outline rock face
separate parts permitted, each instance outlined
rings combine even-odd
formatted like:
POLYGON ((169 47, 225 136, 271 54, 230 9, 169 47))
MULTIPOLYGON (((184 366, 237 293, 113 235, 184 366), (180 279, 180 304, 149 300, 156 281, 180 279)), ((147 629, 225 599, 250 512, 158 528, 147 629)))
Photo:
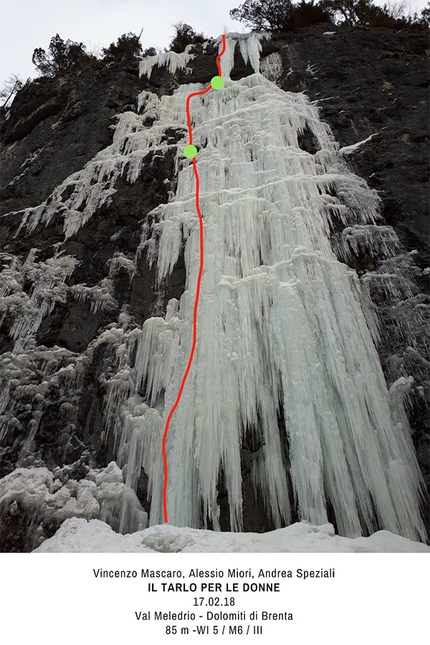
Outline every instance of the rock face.
POLYGON ((349 146, 372 136, 367 144, 348 154, 353 170, 365 178, 371 188, 378 190, 382 199, 384 220, 396 230, 406 248, 419 250, 415 262, 424 269, 429 263, 428 190, 428 156, 424 149, 428 138, 427 113, 429 79, 425 61, 428 51, 427 35, 378 30, 373 31, 361 30, 344 31, 340 29, 324 35, 319 28, 294 38, 287 37, 280 45, 284 70, 280 81, 283 89, 291 91, 304 91, 319 103, 324 119, 328 121, 337 141, 343 146, 349 146))
MULTIPOLYGON (((43 495, 49 495, 54 509, 56 491, 68 486, 67 495, 78 501, 79 481, 90 479, 93 498, 101 504, 104 473, 118 451, 109 428, 110 385, 121 364, 126 339, 150 316, 164 315, 169 299, 180 297, 184 290, 185 274, 183 254, 169 278, 159 285, 150 262, 150 248, 142 242, 156 206, 167 203, 175 185, 175 148, 185 131, 174 125, 163 133, 163 139, 147 153, 136 177, 130 164, 110 180, 108 191, 85 220, 92 196, 79 197, 76 186, 86 164, 94 159, 102 178, 105 149, 115 144, 113 127, 122 113, 139 113, 138 94, 146 90, 162 97, 186 82, 207 83, 216 72, 214 43, 196 47, 186 69, 170 73, 166 67, 154 68, 151 78, 138 75, 138 61, 106 65, 98 61, 75 75, 35 81, 20 91, 1 127, 1 197, 0 238, 2 242, 0 285, 0 372, 4 387, 0 400, 1 477, 8 477, 16 468, 43 473, 43 495), (27 210, 45 203, 37 218, 27 210), (49 215, 49 204, 58 201, 54 216, 49 215), (71 229, 64 235, 64 223, 70 215, 71 229), (72 223, 81 217, 77 231, 72 223)), ((380 193, 383 221, 371 240, 336 223, 332 232, 332 246, 340 255, 341 241, 349 240, 349 256, 339 258, 356 270, 372 300, 380 321, 379 353, 388 385, 397 384, 392 397, 405 396, 413 437, 424 478, 429 478, 427 409, 429 377, 425 323, 428 318, 428 163, 426 34, 378 30, 366 31, 319 27, 262 41, 262 70, 285 91, 304 92, 319 105, 352 169, 380 193), (380 286, 379 276, 392 276, 390 293, 380 286), (396 247, 396 254, 388 259, 382 250, 388 242, 396 247)), ((54 533, 67 514, 50 513, 49 521, 41 516, 40 505, 23 496, 14 500, 7 496, 0 497, 1 548, 4 552, 29 550, 54 533)), ((251 481, 252 446, 243 445, 245 531, 271 529, 251 481)), ((142 514, 150 508, 146 474, 142 469, 129 496, 128 517, 110 522, 116 530, 136 530, 142 514)), ((254 73, 237 50, 232 80, 254 73)), ((218 484, 222 528, 228 529, 225 486, 221 480, 218 484)), ((313 138, 303 133, 301 147, 313 154, 313 138)), ((115 470, 116 486, 125 488, 115 470)), ((90 517, 102 517, 93 509, 90 517)))

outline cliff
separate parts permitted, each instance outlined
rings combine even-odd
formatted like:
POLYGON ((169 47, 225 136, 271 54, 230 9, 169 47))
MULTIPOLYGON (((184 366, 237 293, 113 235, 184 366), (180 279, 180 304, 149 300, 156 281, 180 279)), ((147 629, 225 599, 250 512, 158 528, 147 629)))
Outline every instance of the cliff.
MULTIPOLYGON (((168 203, 177 186, 176 146, 185 136, 183 124, 164 129, 158 146, 150 146, 139 167, 130 157, 117 176, 104 176, 104 150, 120 155, 124 151, 115 148, 115 127, 121 114, 139 114, 138 95, 143 92, 166 97, 184 83, 208 83, 216 73, 215 58, 218 49, 212 41, 204 46, 196 45, 185 68, 170 72, 166 66, 153 67, 152 76, 138 74, 139 61, 106 65, 99 61, 73 75, 34 81, 19 92, 1 127, 1 218, 3 302, 1 306, 0 371, 4 383, 1 428, 2 445, 0 475, 5 478, 16 469, 43 468, 47 491, 66 484, 75 505, 71 515, 79 515, 79 491, 88 480, 100 491, 103 482, 116 482, 134 509, 149 512, 151 504, 148 475, 142 467, 131 490, 126 492, 119 473, 109 466, 119 453, 109 415, 124 414, 114 407, 110 391, 113 380, 129 378, 123 369, 124 343, 151 316, 164 316, 169 300, 181 297, 186 286, 183 247, 171 275, 158 282, 146 233, 153 225, 154 209, 168 203), (77 188, 87 176, 89 186, 84 196, 77 188)), ((429 262, 428 220, 427 35, 418 33, 319 27, 262 40, 261 68, 266 77, 287 92, 304 92, 319 108, 351 169, 379 193, 381 218, 372 237, 334 218, 330 233, 332 246, 340 259, 356 271, 380 321, 377 347, 388 386, 396 385, 392 397, 404 398, 421 471, 428 481, 428 342, 424 332, 429 310, 427 277, 429 262), (395 252, 386 253, 387 243, 395 252)), ((50 514, 18 490, 14 499, 6 496, 2 505, 0 537, 3 551, 29 551, 54 533, 65 517, 53 502, 50 514)), ((242 451, 244 530, 267 530, 274 527, 253 485, 250 473, 256 448, 250 439, 242 451)), ((252 65, 244 61, 237 46, 232 81, 254 74, 252 65)), ((217 483, 222 528, 229 529, 226 482, 217 483)), ((304 131, 300 139, 300 148, 314 155, 317 147, 311 131, 304 131)), ((120 531, 122 522, 114 515, 103 518, 120 531)), ((91 493, 99 505, 91 516, 100 518, 101 494, 91 493)), ((151 127, 157 118, 149 114, 143 126, 151 127)), ((127 358, 132 366, 137 358, 133 354, 127 358)), ((137 529, 130 520, 126 530, 137 529)))

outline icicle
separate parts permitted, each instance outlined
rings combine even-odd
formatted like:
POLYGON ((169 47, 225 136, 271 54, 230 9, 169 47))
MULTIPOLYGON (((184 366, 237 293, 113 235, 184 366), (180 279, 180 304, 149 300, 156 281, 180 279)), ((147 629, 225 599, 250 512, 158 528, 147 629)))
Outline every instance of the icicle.
POLYGON ((188 52, 195 46, 191 44, 186 47, 183 53, 178 53, 171 51, 166 52, 153 56, 146 56, 140 63, 139 70, 140 76, 146 76, 150 78, 152 74, 154 66, 163 67, 161 66, 166 66, 169 72, 173 74, 178 70, 182 70, 185 69, 189 61, 193 59, 195 55, 188 52))
POLYGON ((281 57, 279 52, 273 52, 261 60, 260 67, 260 71, 263 76, 271 82, 278 83, 284 71, 281 57))
POLYGON ((24 349, 32 345, 36 334, 45 316, 49 315, 57 302, 65 302, 68 290, 65 281, 73 272, 78 262, 74 257, 58 254, 42 262, 36 260, 37 249, 32 249, 21 268, 17 260, 13 262, 11 268, 3 270, 0 276, 0 284, 3 283, 3 299, 0 311, 3 310, 3 318, 9 311, 14 313, 14 321, 10 334, 16 342, 16 349, 24 349), (24 281, 32 282, 32 289, 30 294, 23 292, 22 287, 24 281))
POLYGON ((131 184, 135 182, 139 176, 146 157, 157 150, 161 155, 177 145, 166 144, 163 140, 164 130, 170 127, 177 127, 178 122, 183 124, 185 129, 185 112, 180 106, 177 113, 170 114, 170 121, 162 126, 156 123, 150 129, 144 125, 147 119, 153 118, 158 104, 162 115, 168 96, 159 101, 153 94, 152 99, 148 99, 149 93, 142 93, 138 99, 140 115, 130 112, 125 112, 118 116, 112 144, 100 152, 81 169, 64 180, 42 204, 22 211, 22 219, 15 236, 24 233, 31 234, 39 226, 48 226, 54 217, 62 219, 65 239, 72 237, 80 228, 86 224, 96 211, 111 200, 116 191, 114 186, 121 175, 131 184))
POLYGON ((43 526, 50 523, 59 526, 66 518, 73 517, 89 519, 98 518, 109 523, 115 530, 119 530, 121 508, 127 507, 126 517, 122 519, 122 528, 124 533, 140 530, 147 526, 147 517, 133 491, 123 483, 122 473, 113 461, 104 469, 87 469, 86 477, 78 481, 73 478, 74 467, 78 464, 57 468, 52 472, 43 467, 19 468, 0 480, 0 516, 13 512, 18 503, 26 516, 27 538, 30 548, 38 547, 38 540, 43 541, 43 526))
MULTIPOLYGON (((425 539, 419 512, 419 475, 397 385, 391 401, 364 313, 368 301, 360 295, 356 274, 336 259, 327 236, 338 218, 348 227, 338 241, 339 256, 349 260, 365 248, 375 249, 385 257, 377 271, 369 271, 363 279, 365 288, 414 296, 412 281, 402 279, 392 252, 397 244, 388 227, 376 227, 379 200, 362 179, 349 172, 327 125, 304 95, 283 92, 260 74, 261 35, 229 34, 223 62, 224 90, 193 99, 192 113, 205 233, 205 262, 198 318, 198 340, 195 359, 168 437, 169 480, 168 499, 170 521, 180 526, 220 526, 217 482, 223 477, 233 531, 243 529, 242 452, 248 440, 255 447, 250 477, 274 527, 283 526, 291 521, 290 492, 300 518, 320 525, 327 523, 327 506, 332 507, 339 532, 350 537, 373 532, 379 526, 412 539, 425 539), (256 73, 237 82, 230 81, 236 43, 256 73), (314 155, 300 149, 300 134, 310 132, 317 150, 314 155)), ((87 349, 86 361, 101 344, 110 343, 115 359, 111 374, 100 374, 100 385, 105 387, 104 416, 125 481, 123 491, 116 472, 111 472, 113 489, 103 498, 95 476, 73 492, 63 491, 63 502, 79 515, 80 499, 119 530, 134 530, 145 517, 132 492, 143 472, 147 479, 147 498, 151 501, 150 524, 162 522, 162 479, 161 438, 165 417, 177 395, 191 343, 191 326, 199 251, 193 167, 179 152, 186 141, 185 96, 204 86, 190 83, 161 98, 144 91, 138 97, 138 114, 127 112, 118 117, 112 144, 95 156, 83 169, 67 178, 43 204, 24 210, 18 234, 30 233, 57 217, 63 219, 65 239, 72 237, 114 193, 118 177, 135 182, 148 155, 176 150, 177 187, 168 204, 155 208, 143 229, 141 249, 146 248, 149 262, 156 264, 159 286, 171 273, 183 250, 187 281, 180 301, 170 300, 166 316, 147 319, 141 330, 127 330, 127 315, 108 327, 87 349), (184 129, 183 143, 167 145, 163 135, 171 126, 184 129)), ((61 388, 76 382, 82 386, 85 366, 79 358, 59 349, 34 348, 34 338, 41 321, 68 292, 65 282, 75 267, 75 259, 62 255, 38 264, 34 250, 22 267, 6 258, 3 289, 7 307, 22 312, 11 331, 27 351, 2 354, 0 368, 11 382, 0 403, 9 414, 0 419, 1 434, 13 429, 19 397, 34 397, 36 413, 28 430, 28 448, 36 431, 44 396, 52 382, 61 388), (34 287, 30 295, 22 291, 23 276, 30 276, 34 287)), ((75 285, 71 291, 95 308, 114 305, 109 278, 94 287, 75 285)), ((192 55, 187 51, 181 55, 165 54, 143 60, 140 73, 150 75, 155 64, 165 65, 172 71, 185 68, 192 55)), ((111 276, 122 267, 131 275, 136 264, 119 254, 110 263, 111 276)), ((42 473, 46 487, 52 495, 50 474, 42 473)))
POLYGON ((108 263, 110 270, 109 274, 110 278, 113 278, 122 270, 127 272, 131 281, 136 271, 136 266, 134 260, 127 258, 123 253, 116 252, 113 258, 108 261, 108 263))
POLYGON ((362 225, 358 225, 351 227, 347 227, 342 231, 341 238, 336 249, 340 258, 346 262, 350 261, 355 257, 368 253, 373 257, 377 257, 383 259, 394 256, 398 251, 400 243, 396 234, 392 228, 388 226, 362 225))
MULTIPOLYGON (((269 35, 260 33, 243 34, 231 32, 226 34, 227 44, 226 51, 222 58, 222 66, 223 76, 229 79, 232 70, 234 66, 234 55, 237 43, 239 46, 241 55, 246 65, 249 62, 255 73, 259 73, 260 66, 261 41, 269 35)), ((221 37, 216 41, 221 43, 221 37)))
MULTIPOLYGON (((103 311, 111 309, 115 309, 118 305, 112 294, 113 284, 111 279, 105 278, 99 283, 101 284, 92 287, 88 287, 84 284, 73 285, 70 289, 71 294, 80 301, 83 302, 89 301, 91 310, 94 313, 98 311, 103 311)), ((127 265, 128 269, 130 269, 129 263, 127 265)), ((134 263, 132 263, 133 269, 134 271, 134 263)))
MULTIPOLYGON (((417 494, 420 478, 407 431, 392 419, 386 385, 363 311, 354 273, 336 260, 327 238, 333 213, 351 224, 348 241, 353 248, 378 218, 378 199, 364 182, 346 170, 327 126, 320 122, 317 110, 303 95, 285 93, 258 74, 233 83, 228 80, 222 92, 211 93, 193 104, 193 119, 201 186, 201 204, 205 225, 205 265, 198 322, 199 338, 194 362, 181 403, 172 420, 168 443, 169 475, 168 503, 170 521, 181 526, 199 526, 209 520, 216 529, 220 523, 216 484, 222 470, 228 495, 231 528, 239 531, 243 525, 241 454, 246 432, 251 432, 259 445, 252 474, 255 489, 261 492, 275 527, 289 522, 290 514, 286 468, 280 445, 289 442, 293 491, 301 518, 314 523, 327 522, 326 499, 334 510, 338 529, 342 535, 355 536, 376 530, 378 522, 387 529, 414 539, 424 539, 417 494), (299 148, 299 133, 310 130, 319 150, 312 156, 299 148), (277 415, 281 409, 285 419, 287 436, 278 428, 277 415), (342 202, 330 194, 334 187, 342 202)), ((193 210, 194 189, 191 165, 181 161, 176 196, 154 215, 152 258, 156 258, 160 281, 171 272, 184 242, 187 279, 177 315, 145 321, 137 356, 137 383, 144 388, 144 402, 156 412, 169 410, 177 393, 190 347, 193 298, 198 262, 197 220, 193 210)), ((150 524, 162 522, 160 432, 139 421, 141 438, 151 459, 148 485, 153 493, 150 524)), ((167 102, 175 114, 184 92, 181 87, 167 102)), ((377 244, 383 247, 390 234, 381 229, 377 244)))

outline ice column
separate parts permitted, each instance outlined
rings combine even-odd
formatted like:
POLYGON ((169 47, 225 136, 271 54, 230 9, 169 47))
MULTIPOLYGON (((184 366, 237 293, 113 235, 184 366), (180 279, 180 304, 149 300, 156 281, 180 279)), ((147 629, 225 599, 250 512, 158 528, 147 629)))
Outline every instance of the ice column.
MULTIPOLYGON (((201 182, 201 201, 205 230, 205 264, 198 320, 198 341, 195 359, 180 405, 173 418, 167 444, 170 474, 168 493, 169 518, 172 523, 197 527, 209 520, 215 529, 219 527, 217 484, 222 471, 228 496, 232 530, 241 530, 243 525, 241 451, 245 436, 252 436, 255 446, 252 479, 277 527, 291 521, 287 469, 300 518, 319 524, 327 522, 327 505, 331 505, 340 534, 354 536, 382 527, 416 540, 424 537, 418 508, 419 473, 407 428, 392 421, 387 388, 361 305, 356 274, 335 258, 327 238, 332 214, 359 225, 375 222, 377 200, 362 180, 347 171, 327 126, 320 121, 317 110, 302 94, 285 93, 258 73, 236 82, 227 80, 224 89, 193 100, 194 142, 199 149, 197 161, 201 182), (313 135, 318 151, 314 156, 299 148, 299 134, 306 130, 313 135), (284 458, 284 445, 289 449, 289 466, 284 458), (342 193, 342 204, 333 196, 333 192, 342 193), (286 424, 277 423, 281 412, 286 424)), ((176 396, 191 344, 191 322, 198 263, 198 228, 194 205, 194 183, 191 165, 178 154, 178 190, 169 204, 159 208, 151 242, 161 282, 172 270, 184 243, 187 275, 186 289, 179 304, 172 303, 166 321, 156 317, 145 322, 137 352, 137 386, 144 389, 146 404, 134 421, 146 446, 146 468, 152 493, 151 524, 162 522, 162 467, 160 441, 163 424, 152 420, 161 415, 164 420, 176 396)), ((181 86, 170 98, 170 111, 177 113, 187 94, 197 86, 181 86)), ((169 110, 159 117, 168 119, 169 110)))

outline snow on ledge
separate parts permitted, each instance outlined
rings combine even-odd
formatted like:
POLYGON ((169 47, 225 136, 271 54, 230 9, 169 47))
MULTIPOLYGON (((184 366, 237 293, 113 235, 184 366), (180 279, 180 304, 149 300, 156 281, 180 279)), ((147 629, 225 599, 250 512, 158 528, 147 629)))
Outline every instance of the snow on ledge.
POLYGON ((41 544, 34 552, 42 553, 53 552, 93 552, 97 553, 138 552, 158 552, 162 553, 193 552, 260 552, 264 553, 275 552, 309 553, 324 552, 332 553, 399 552, 430 552, 430 547, 393 534, 388 531, 380 531, 366 538, 362 537, 351 539, 335 535, 333 526, 327 523, 318 527, 305 522, 296 523, 287 527, 267 533, 240 533, 218 532, 177 527, 170 525, 158 525, 131 534, 123 535, 114 532, 107 523, 94 519, 89 521, 77 518, 70 518, 65 521, 55 535, 41 544))
POLYGON ((339 154, 343 155, 347 155, 351 154, 360 147, 365 144, 373 138, 377 136, 380 133, 373 133, 368 137, 364 140, 358 142, 354 144, 340 148, 339 150, 339 154))

